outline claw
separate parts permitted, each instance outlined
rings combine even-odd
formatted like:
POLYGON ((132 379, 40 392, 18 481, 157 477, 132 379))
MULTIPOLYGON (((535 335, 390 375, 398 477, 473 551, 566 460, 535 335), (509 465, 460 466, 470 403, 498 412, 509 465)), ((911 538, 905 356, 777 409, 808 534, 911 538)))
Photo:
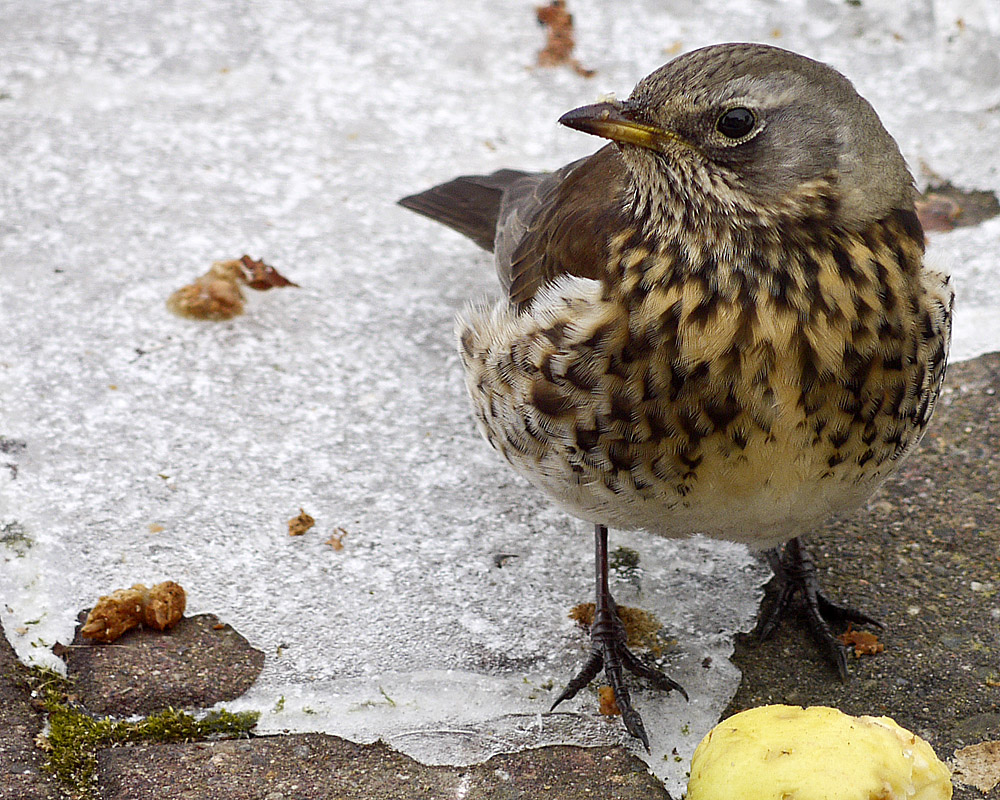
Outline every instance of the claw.
POLYGON ((653 683, 659 689, 666 691, 677 691, 684 697, 685 701, 689 701, 688 694, 682 686, 661 672, 647 665, 641 661, 627 648, 622 648, 621 654, 623 666, 630 672, 653 683))
POLYGON ((788 612, 794 594, 801 593, 810 629, 834 664, 842 680, 847 680, 847 648, 833 632, 829 623, 851 623, 884 627, 880 622, 854 608, 831 601, 820 590, 814 562, 796 537, 789 541, 782 556, 775 550, 767 551, 767 557, 774 573, 773 583, 776 588, 776 593, 769 609, 761 612, 756 633, 758 640, 764 640, 773 633, 782 617, 788 612))
POLYGON ((550 713, 563 701, 571 699, 597 676, 603 667, 603 655, 601 650, 593 645, 587 661, 581 669, 570 681, 550 708, 550 713))
POLYGON ((676 690, 687 700, 688 696, 682 687, 664 674, 640 661, 627 647, 625 630, 618 616, 608 587, 607 552, 607 527, 598 525, 595 532, 596 554, 597 588, 594 619, 591 629, 591 649, 585 664, 571 680, 550 708, 554 710, 560 703, 573 697, 603 670, 612 689, 626 729, 631 735, 641 741, 647 752, 650 751, 649 739, 640 715, 632 706, 631 699, 624 680, 624 671, 628 671, 650 681, 658 688, 665 691, 676 690))

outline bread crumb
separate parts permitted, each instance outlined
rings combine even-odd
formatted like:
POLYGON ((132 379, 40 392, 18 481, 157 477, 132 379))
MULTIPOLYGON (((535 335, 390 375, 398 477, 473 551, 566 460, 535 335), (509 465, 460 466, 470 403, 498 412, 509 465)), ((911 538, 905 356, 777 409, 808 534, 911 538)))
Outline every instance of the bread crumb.
POLYGON ((186 593, 180 585, 172 581, 166 581, 149 588, 142 584, 136 584, 128 589, 120 589, 107 596, 101 596, 98 602, 89 613, 86 621, 80 632, 82 637, 106 643, 113 642, 127 631, 142 624, 160 631, 172 627, 182 618, 186 603, 186 593))
POLYGON ((598 689, 599 703, 599 712, 605 716, 619 716, 621 712, 616 700, 614 689, 610 686, 602 686, 598 689))
POLYGON ((298 285, 283 276, 275 269, 261 260, 256 260, 244 254, 240 259, 214 262, 208 271, 193 282, 174 292, 167 300, 167 308, 179 316, 212 321, 225 321, 241 314, 244 310, 244 296, 240 286, 244 285, 250 288, 261 291, 273 288, 298 285))
POLYGON ((315 520, 300 507, 300 514, 288 521, 289 536, 299 536, 304 534, 315 525, 315 520))
POLYGON ((343 528, 339 526, 325 543, 331 546, 333 549, 338 551, 344 549, 343 538, 349 533, 343 528))
POLYGON ((884 645, 880 642, 875 634, 868 632, 855 630, 849 625, 848 630, 837 638, 846 646, 852 647, 857 658, 859 658, 863 655, 873 655, 884 651, 884 645))
POLYGON ((565 0, 552 0, 549 5, 536 7, 536 16, 538 21, 547 28, 547 39, 545 47, 538 53, 537 62, 539 66, 548 67, 567 65, 580 75, 588 78, 596 74, 596 70, 586 69, 572 55, 575 45, 572 16, 567 10, 565 0))

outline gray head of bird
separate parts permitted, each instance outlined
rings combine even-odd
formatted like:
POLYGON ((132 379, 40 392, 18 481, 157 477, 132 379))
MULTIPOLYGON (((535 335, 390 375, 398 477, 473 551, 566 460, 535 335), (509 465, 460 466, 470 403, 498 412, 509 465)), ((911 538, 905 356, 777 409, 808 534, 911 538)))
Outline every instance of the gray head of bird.
POLYGON ((847 78, 827 65, 783 49, 759 44, 720 44, 683 54, 641 80, 627 100, 602 102, 570 111, 559 120, 563 125, 616 141, 630 174, 637 200, 655 213, 678 214, 677 204, 695 206, 709 201, 744 219, 772 217, 821 203, 834 224, 847 229, 861 229, 898 209, 913 209, 913 179, 894 139, 888 134, 871 105, 859 95, 847 78))

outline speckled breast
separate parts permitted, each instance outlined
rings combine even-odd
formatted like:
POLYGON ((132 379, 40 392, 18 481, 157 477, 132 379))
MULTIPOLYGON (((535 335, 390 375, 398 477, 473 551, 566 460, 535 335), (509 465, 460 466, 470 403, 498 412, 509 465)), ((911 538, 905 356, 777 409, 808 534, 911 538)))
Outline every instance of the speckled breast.
POLYGON ((529 309, 518 313, 501 303, 490 312, 474 312, 460 321, 463 362, 480 430, 513 466, 570 512, 594 522, 676 536, 704 533, 767 547, 801 533, 820 520, 861 503, 920 439, 932 411, 945 370, 952 295, 945 276, 922 268, 923 234, 908 213, 899 212, 859 235, 826 230, 811 243, 761 239, 741 261, 727 265, 710 252, 692 253, 672 244, 623 247, 608 282, 565 277, 541 293, 529 309))

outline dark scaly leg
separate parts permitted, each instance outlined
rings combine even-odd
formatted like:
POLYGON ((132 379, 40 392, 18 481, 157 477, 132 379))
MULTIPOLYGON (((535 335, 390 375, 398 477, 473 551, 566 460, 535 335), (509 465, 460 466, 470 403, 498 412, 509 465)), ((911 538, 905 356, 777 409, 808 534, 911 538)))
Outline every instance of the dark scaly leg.
POLYGON ((833 632, 829 623, 851 623, 872 625, 882 628, 882 624, 860 611, 848 606, 832 602, 821 591, 817 577, 815 563, 797 537, 787 543, 781 555, 776 548, 766 552, 766 556, 774 574, 771 583, 774 597, 768 609, 762 609, 757 628, 757 638, 761 640, 768 638, 775 630, 781 618, 789 612, 792 598, 799 592, 802 596, 810 630, 822 645, 827 654, 836 666, 842 680, 847 679, 847 648, 833 632))
POLYGON ((609 589, 608 550, 608 531, 605 525, 595 525, 595 558, 596 580, 595 614, 591 630, 591 649, 587 660, 553 704, 550 711, 564 701, 573 697, 603 670, 612 688, 626 728, 630 734, 640 740, 648 752, 649 742, 640 714, 632 707, 630 696, 624 682, 624 669, 649 680, 657 687, 666 691, 677 690, 688 700, 687 694, 681 686, 660 672, 642 663, 627 647, 625 630, 617 614, 615 605, 609 589))

